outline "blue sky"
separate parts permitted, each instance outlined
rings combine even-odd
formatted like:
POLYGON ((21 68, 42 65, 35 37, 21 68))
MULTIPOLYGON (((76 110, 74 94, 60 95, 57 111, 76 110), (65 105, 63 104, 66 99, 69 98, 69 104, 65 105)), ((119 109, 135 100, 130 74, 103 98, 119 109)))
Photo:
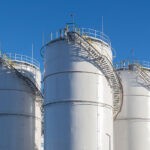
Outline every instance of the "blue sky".
POLYGON ((46 39, 51 31, 53 32, 58 30, 64 26, 66 22, 70 22, 70 14, 73 13, 75 14, 75 21, 80 27, 91 28, 101 30, 101 19, 103 15, 104 21, 104 33, 110 37, 113 48, 117 51, 117 56, 116 61, 124 59, 128 59, 132 57, 135 59, 146 60, 150 60, 150 19, 150 2, 147 0, 143 1, 139 0, 98 0, 38 0, 0 0, 0 46, 3 51, 20 53, 25 54, 31 56, 32 43, 34 43, 34 57, 42 62, 42 58, 40 56, 40 49, 42 45, 42 34, 44 33, 46 39), (134 54, 131 54, 131 51, 134 51, 134 54))

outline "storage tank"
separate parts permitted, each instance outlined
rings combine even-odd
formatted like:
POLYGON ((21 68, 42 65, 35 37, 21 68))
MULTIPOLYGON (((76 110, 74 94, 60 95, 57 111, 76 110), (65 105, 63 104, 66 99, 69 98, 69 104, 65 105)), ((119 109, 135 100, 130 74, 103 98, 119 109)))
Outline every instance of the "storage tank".
POLYGON ((95 51, 101 55, 105 56, 110 63, 112 60, 112 55, 111 46, 109 41, 104 35, 102 36, 98 31, 90 29, 74 29, 70 31, 67 27, 64 31, 64 35, 60 30, 60 38, 55 39, 51 41, 45 45, 44 58, 45 63, 44 86, 44 94, 45 98, 44 105, 44 149, 47 150, 94 150, 113 150, 113 94, 112 89, 109 83, 107 78, 103 72, 98 67, 100 63, 96 62, 99 58, 95 51), (94 52, 92 51, 94 48, 94 52))
POLYGON ((123 102, 123 106, 121 111, 116 119, 114 123, 114 149, 117 150, 149 150, 150 148, 150 63, 148 62, 141 62, 135 61, 129 62, 124 60, 121 64, 117 64, 117 71, 121 78, 123 86, 123 92, 124 90, 123 97, 124 101, 123 102))
POLYGON ((1 138, 0 143, 0 149, 3 150, 41 150, 41 103, 42 98, 40 94, 41 78, 40 67, 38 62, 34 59, 23 55, 15 54, 0 54, 0 78, 1 82, 0 87, 0 134, 1 138))

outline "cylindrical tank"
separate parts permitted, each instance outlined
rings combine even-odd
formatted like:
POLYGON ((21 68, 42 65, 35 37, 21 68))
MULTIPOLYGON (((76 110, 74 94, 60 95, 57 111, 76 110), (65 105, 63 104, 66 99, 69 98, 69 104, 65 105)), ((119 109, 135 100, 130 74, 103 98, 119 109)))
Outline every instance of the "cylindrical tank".
POLYGON ((120 66, 119 64, 118 73, 121 77, 123 88, 124 93, 123 96, 123 105, 122 109, 120 113, 114 122, 114 149, 117 150, 149 150, 150 148, 150 88, 148 88, 148 83, 150 86, 149 80, 150 82, 150 70, 147 66, 143 67, 136 63, 132 63, 130 64, 127 62, 123 62, 120 66))
MULTIPOLYGON (((45 64, 44 87, 44 94, 45 98, 44 105, 44 149, 47 150, 91 150, 113 150, 113 109, 112 90, 106 78, 102 72, 95 65, 84 48, 80 47, 81 46, 64 38, 60 38, 52 41, 47 44, 46 49, 44 55, 45 64)), ((107 57, 112 62, 112 54, 110 45, 99 38, 98 39, 95 33, 93 37, 89 29, 86 33, 86 40, 92 44, 99 52, 107 57)))
POLYGON ((1 82, 0 87, 0 137, 0 150, 41 150, 41 97, 35 95, 32 89, 23 78, 16 74, 16 72, 11 66, 13 66, 19 72, 24 76, 30 79, 34 83, 38 83, 35 85, 40 87, 41 76, 40 69, 37 62, 32 58, 23 55, 15 54, 1 54, 0 59, 0 78, 1 82))

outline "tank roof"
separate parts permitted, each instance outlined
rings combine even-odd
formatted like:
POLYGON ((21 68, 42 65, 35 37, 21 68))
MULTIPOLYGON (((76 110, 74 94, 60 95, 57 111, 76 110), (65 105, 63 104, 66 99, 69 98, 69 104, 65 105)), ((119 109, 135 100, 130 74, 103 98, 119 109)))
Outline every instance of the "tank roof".
POLYGON ((96 41, 99 41, 105 44, 106 45, 111 47, 111 42, 108 36, 102 32, 98 31, 94 29, 88 28, 79 28, 74 25, 67 24, 65 28, 61 29, 60 30, 55 32, 51 32, 49 37, 51 38, 49 39, 48 40, 45 45, 43 45, 40 51, 41 52, 41 56, 43 56, 43 52, 45 47, 46 46, 50 44, 60 40, 64 40, 66 38, 67 34, 67 32, 75 32, 88 39, 88 38, 96 41))

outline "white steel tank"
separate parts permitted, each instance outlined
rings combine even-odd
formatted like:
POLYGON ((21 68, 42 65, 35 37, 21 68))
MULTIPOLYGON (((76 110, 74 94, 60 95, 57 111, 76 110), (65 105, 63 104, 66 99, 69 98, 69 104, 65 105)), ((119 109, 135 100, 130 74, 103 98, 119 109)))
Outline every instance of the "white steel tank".
MULTIPOLYGON (((94 63, 94 59, 92 59, 82 46, 77 43, 70 41, 66 35, 68 33, 64 33, 63 37, 61 33, 61 37, 51 41, 47 44, 44 53, 45 66, 44 85, 44 94, 45 98, 44 105, 44 149, 47 150, 92 150, 113 150, 113 97, 112 90, 110 86, 108 81, 102 71, 98 69, 94 63)), ((111 46, 109 42, 104 40, 104 35, 102 40, 100 33, 94 30, 90 29, 81 29, 80 32, 81 37, 96 48, 99 53, 105 55, 112 62, 112 55, 111 46)))
POLYGON ((3 150, 40 150, 41 148, 41 95, 37 94, 33 90, 33 84, 29 84, 34 82, 34 85, 40 89, 41 83, 41 75, 40 71, 39 64, 35 59, 22 55, 16 54, 0 54, 0 78, 1 82, 0 87, 0 137, 0 149, 3 150))
POLYGON ((114 122, 114 149, 117 150, 149 150, 150 148, 150 63, 146 62, 140 62, 136 61, 132 62, 124 61, 120 64, 117 64, 117 69, 122 81, 124 94, 123 95, 124 98, 122 110, 114 122))

